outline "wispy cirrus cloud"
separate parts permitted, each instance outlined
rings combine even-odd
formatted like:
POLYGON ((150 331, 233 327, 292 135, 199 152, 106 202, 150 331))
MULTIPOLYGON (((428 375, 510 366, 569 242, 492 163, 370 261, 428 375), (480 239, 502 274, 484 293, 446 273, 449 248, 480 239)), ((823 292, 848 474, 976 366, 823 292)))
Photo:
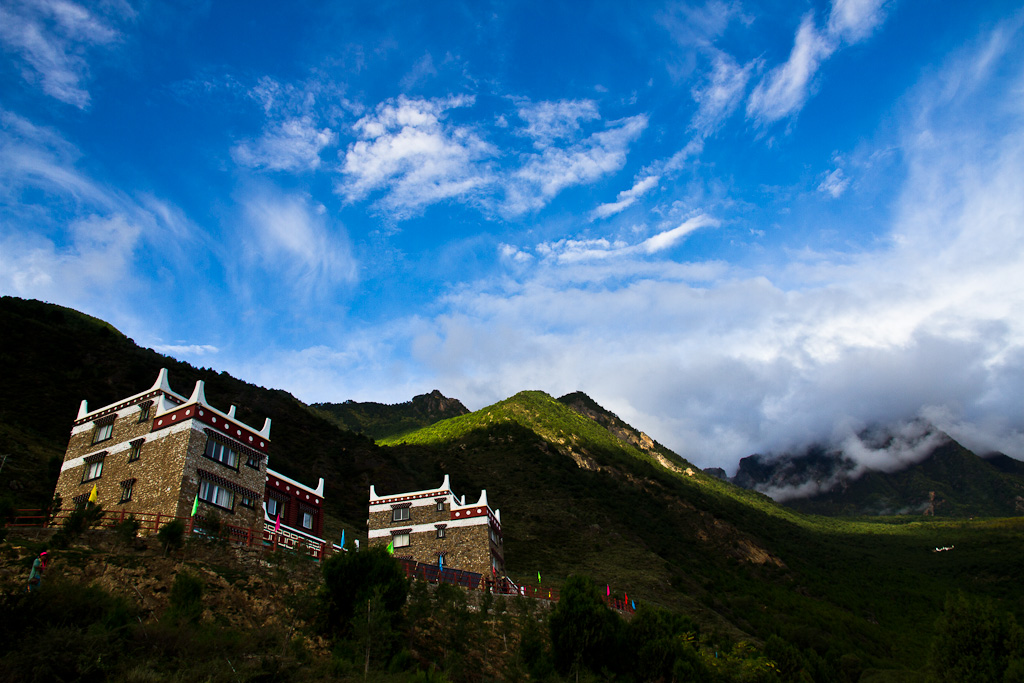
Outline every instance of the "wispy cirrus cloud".
POLYGON ((813 11, 804 15, 796 32, 793 47, 786 62, 774 68, 752 91, 747 103, 747 116, 765 126, 798 113, 806 102, 813 79, 821 64, 845 44, 850 45, 864 40, 884 21, 886 0, 834 0, 828 21, 823 29, 816 28, 813 11))
POLYGON ((357 263, 353 256, 344 231, 330 223, 325 207, 304 194, 286 193, 262 184, 245 192, 241 199, 246 229, 239 235, 251 266, 265 272, 278 274, 274 289, 282 286, 304 301, 320 295, 330 296, 336 285, 355 282, 358 272, 357 263))
POLYGON ((507 215, 517 215, 541 208, 566 187, 593 182, 622 168, 631 144, 638 139, 648 125, 647 115, 640 114, 608 123, 604 130, 594 133, 580 141, 565 147, 548 147, 538 154, 528 155, 520 167, 509 174, 505 197, 500 210, 507 215))
POLYGON ((87 56, 90 50, 115 43, 121 39, 121 33, 116 26, 117 20, 134 17, 134 11, 126 5, 107 6, 111 16, 104 16, 98 12, 96 7, 89 7, 67 0, 51 0, 19 1, 0 4, 0 43, 13 54, 25 81, 39 85, 46 94, 62 102, 81 108, 89 107, 91 97, 85 85, 90 71, 87 56))
POLYGON ((602 204, 595 208, 591 214, 591 220, 606 218, 621 212, 633 204, 642 196, 657 186, 660 179, 658 175, 647 175, 636 181, 632 187, 619 193, 615 202, 602 204))
POLYGON ((541 243, 532 248, 532 254, 528 251, 505 244, 499 245, 499 252, 503 258, 513 262, 524 263, 537 259, 543 262, 566 264, 649 256, 669 249, 679 244, 690 234, 702 228, 719 226, 721 221, 705 214, 699 214, 686 220, 677 227, 661 231, 650 237, 638 242, 630 242, 620 239, 596 238, 565 239, 541 243))

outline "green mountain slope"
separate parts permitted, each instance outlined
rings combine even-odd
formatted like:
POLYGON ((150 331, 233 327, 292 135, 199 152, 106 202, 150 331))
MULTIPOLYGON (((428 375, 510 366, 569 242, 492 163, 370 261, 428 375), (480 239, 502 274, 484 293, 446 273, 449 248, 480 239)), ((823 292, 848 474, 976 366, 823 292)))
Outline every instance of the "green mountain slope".
POLYGON ((451 417, 465 414, 469 412, 460 401, 444 396, 436 390, 428 394, 415 396, 411 401, 391 405, 372 402, 315 403, 312 407, 327 415, 329 419, 344 429, 363 434, 375 439, 398 436, 451 417))

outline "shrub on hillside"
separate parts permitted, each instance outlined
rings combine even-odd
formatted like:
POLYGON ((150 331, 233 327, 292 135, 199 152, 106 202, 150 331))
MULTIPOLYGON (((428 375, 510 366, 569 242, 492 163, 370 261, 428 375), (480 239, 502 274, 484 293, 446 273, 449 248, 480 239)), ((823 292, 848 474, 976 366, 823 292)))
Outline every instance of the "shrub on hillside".
POLYGON ((175 519, 161 527, 157 533, 158 540, 164 548, 165 555, 169 550, 179 548, 183 545, 184 539, 185 526, 183 520, 175 519))

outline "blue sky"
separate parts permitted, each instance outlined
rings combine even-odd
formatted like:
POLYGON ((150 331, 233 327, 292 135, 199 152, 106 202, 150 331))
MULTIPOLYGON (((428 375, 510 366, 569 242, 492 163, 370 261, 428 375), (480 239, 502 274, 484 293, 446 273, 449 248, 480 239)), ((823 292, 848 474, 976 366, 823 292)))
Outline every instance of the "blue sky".
MULTIPOLYGON (((1024 15, 1014 2, 931 3, 920 0, 835 0, 831 2, 487 3, 144 3, 5 0, 0 12, 0 292, 68 305, 109 321, 144 346, 313 401, 372 400, 393 403, 436 388, 476 409, 528 388, 560 394, 579 389, 701 466, 734 467, 740 457, 822 439, 848 444, 865 424, 929 419, 973 447, 1024 457, 1024 15)), ((881 462, 909 456, 888 450, 864 456, 881 462)))

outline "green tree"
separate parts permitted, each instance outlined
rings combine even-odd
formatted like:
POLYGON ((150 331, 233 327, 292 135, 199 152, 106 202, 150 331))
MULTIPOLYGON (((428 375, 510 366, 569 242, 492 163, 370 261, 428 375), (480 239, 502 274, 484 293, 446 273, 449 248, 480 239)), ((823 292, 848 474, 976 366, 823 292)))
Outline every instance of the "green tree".
POLYGON ((990 600, 970 598, 962 593, 947 598, 943 612, 936 622, 935 634, 932 644, 929 667, 932 681, 940 683, 1003 683, 1005 677, 1013 680, 1021 670, 1021 662, 1024 658, 1024 634, 1011 614, 998 610, 990 600))
POLYGON ((617 669, 620 651, 621 622, 617 615, 602 602, 597 588, 589 578, 575 575, 568 578, 560 592, 560 600, 551 615, 549 622, 555 668, 563 675, 573 675, 578 681, 582 668, 601 673, 602 668, 617 669))
POLYGON ((322 568, 324 582, 320 596, 322 607, 322 629, 334 635, 343 637, 349 634, 353 617, 378 592, 383 609, 389 614, 393 627, 397 629, 400 624, 401 614, 408 591, 408 582, 399 563, 382 548, 372 548, 359 552, 339 553, 324 561, 322 568))
POLYGON ((184 623, 195 623, 199 621, 203 610, 202 598, 203 592, 203 582, 201 578, 187 571, 181 571, 176 575, 172 585, 169 597, 169 605, 167 616, 173 621, 184 623))

